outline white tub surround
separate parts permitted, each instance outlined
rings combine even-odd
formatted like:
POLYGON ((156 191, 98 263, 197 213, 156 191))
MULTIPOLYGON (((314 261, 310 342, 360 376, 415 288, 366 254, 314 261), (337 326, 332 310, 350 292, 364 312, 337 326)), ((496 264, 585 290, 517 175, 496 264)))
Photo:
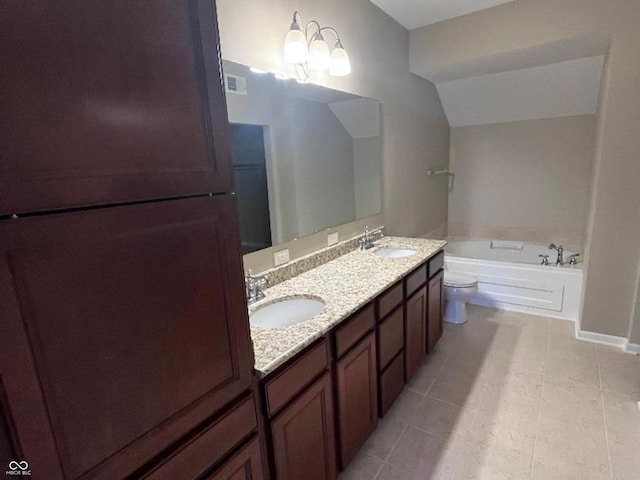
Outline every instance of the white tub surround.
MULTIPOLYGON (((472 240, 451 238, 445 250, 445 270, 471 275, 478 279, 478 294, 469 300, 470 303, 501 309, 519 311, 544 316, 577 321, 579 317, 582 289, 583 272, 580 264, 574 265, 555 266, 557 251, 548 249, 546 245, 523 243, 521 248, 491 248, 491 240, 472 240), (543 266, 538 254, 549 255, 549 266, 543 266)), ((573 252, 565 251, 564 257, 567 262, 573 252)))

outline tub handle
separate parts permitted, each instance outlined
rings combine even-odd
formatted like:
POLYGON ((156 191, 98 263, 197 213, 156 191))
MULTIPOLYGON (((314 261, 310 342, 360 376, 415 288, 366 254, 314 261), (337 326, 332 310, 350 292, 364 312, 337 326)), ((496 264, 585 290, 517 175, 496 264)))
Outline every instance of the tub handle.
POLYGON ((582 255, 579 253, 576 254, 574 254, 570 255, 569 264, 571 265, 575 265, 578 263, 576 258, 582 255))
POLYGON ((544 254, 539 254, 538 256, 543 259, 542 260, 541 264, 547 266, 549 265, 548 259, 549 255, 544 254))

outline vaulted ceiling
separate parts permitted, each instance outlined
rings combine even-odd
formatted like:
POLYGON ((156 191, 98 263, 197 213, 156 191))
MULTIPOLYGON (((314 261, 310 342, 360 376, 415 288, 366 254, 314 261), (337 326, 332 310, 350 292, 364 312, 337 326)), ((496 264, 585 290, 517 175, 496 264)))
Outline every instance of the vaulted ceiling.
POLYGON ((408 29, 413 29, 470 13, 503 4, 514 0, 370 0, 376 5, 393 18, 408 29))

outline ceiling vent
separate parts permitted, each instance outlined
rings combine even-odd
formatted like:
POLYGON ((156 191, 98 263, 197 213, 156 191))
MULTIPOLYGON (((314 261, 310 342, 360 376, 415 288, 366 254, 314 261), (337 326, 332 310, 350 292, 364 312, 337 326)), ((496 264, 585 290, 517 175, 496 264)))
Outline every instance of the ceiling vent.
POLYGON ((227 74, 225 78, 226 91, 232 93, 246 95, 247 93, 246 79, 243 77, 227 74))

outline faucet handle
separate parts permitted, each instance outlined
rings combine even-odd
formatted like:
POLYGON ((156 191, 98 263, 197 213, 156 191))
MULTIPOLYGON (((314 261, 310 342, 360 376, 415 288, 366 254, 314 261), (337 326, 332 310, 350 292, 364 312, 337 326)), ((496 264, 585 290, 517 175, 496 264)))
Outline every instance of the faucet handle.
POLYGON ((575 265, 578 263, 576 258, 582 255, 579 253, 577 253, 575 254, 570 255, 569 264, 571 265, 575 265))
POLYGON ((541 254, 539 254, 538 257, 542 258, 542 260, 541 264, 544 265, 549 265, 548 259, 549 255, 541 254))

